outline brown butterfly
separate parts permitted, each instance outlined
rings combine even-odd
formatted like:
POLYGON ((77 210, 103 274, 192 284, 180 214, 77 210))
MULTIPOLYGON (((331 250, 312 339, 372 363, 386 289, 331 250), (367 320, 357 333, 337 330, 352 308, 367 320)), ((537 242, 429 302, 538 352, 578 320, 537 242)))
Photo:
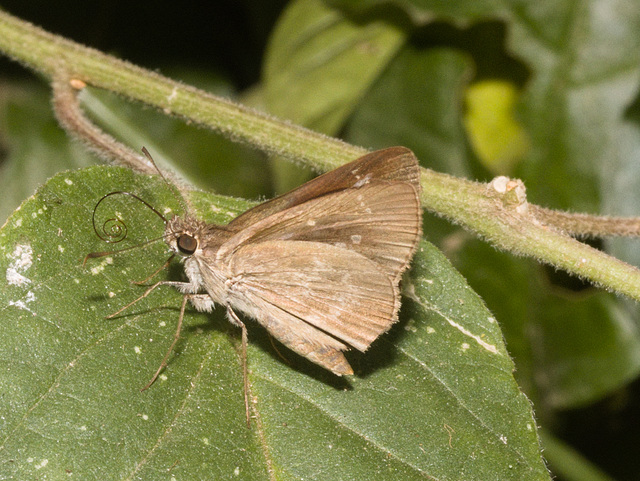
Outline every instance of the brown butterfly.
MULTIPOLYGON (((199 311, 211 311, 216 303, 225 306, 230 321, 242 329, 242 351, 247 422, 249 417, 246 357, 247 331, 237 312, 257 320, 271 335, 293 351, 339 376, 354 373, 343 353, 351 347, 363 352, 396 321, 400 304, 399 282, 415 251, 421 235, 422 213, 420 202, 419 165, 413 153, 404 147, 394 147, 371 153, 318 177, 287 193, 250 209, 226 225, 208 224, 190 215, 165 220, 166 227, 163 238, 173 252, 181 256, 188 282, 162 281, 150 286, 144 294, 109 317, 117 315, 161 285, 177 287, 184 295, 174 341, 157 371, 145 389, 151 385, 165 366, 179 336, 187 300, 199 311)), ((86 257, 98 257, 107 253, 94 253, 86 257)))

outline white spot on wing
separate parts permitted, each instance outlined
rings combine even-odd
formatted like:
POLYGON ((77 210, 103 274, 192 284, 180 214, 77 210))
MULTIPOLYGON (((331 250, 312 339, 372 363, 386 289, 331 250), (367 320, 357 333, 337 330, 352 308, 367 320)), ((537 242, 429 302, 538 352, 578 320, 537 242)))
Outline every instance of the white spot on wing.
POLYGON ((362 240, 362 236, 360 235, 352 235, 351 238, 352 243, 356 245, 360 244, 362 240))
POLYGON ((368 174, 363 177, 358 179, 354 184, 353 187, 356 188, 362 187, 362 186, 367 184, 370 183, 371 175, 372 174, 368 174))

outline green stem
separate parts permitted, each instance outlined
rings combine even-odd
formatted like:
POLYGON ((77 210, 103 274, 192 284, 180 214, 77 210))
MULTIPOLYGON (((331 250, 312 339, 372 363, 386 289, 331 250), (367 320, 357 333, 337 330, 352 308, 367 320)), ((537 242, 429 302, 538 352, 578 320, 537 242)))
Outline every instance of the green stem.
MULTIPOLYGON (((157 107, 169 114, 175 114, 209 127, 234 139, 248 143, 262 150, 296 159, 320 170, 328 170, 363 154, 365 150, 267 115, 178 82, 54 35, 0 11, 0 49, 13 58, 42 73, 52 81, 56 78, 79 79, 87 83, 157 107)), ((460 224, 503 249, 519 254, 533 257, 640 301, 640 270, 590 247, 546 226, 533 214, 536 210, 521 211, 508 203, 508 193, 503 197, 489 193, 486 186, 423 169, 422 183, 423 187, 422 201, 425 208, 460 224)))
POLYGON ((423 193, 422 202, 424 206, 442 216, 448 218, 481 236, 497 247, 519 255, 530 256, 592 282, 607 289, 613 290, 640 301, 640 270, 624 262, 574 239, 564 233, 541 223, 536 217, 537 207, 526 204, 526 199, 517 204, 510 203, 510 192, 502 195, 492 190, 486 185, 463 180, 441 173, 425 170, 422 176, 423 193))

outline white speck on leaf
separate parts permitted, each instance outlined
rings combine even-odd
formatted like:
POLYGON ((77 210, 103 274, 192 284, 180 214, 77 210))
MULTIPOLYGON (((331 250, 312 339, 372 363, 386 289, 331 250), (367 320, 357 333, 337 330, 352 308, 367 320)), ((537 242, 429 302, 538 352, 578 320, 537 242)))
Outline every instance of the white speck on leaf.
POLYGON ((35 314, 27 305, 35 300, 35 294, 31 291, 29 291, 24 299, 25 300, 9 301, 9 306, 14 306, 32 313, 35 317, 35 314))
POLYGON ((94 276, 100 273, 104 270, 106 266, 112 264, 114 259, 110 257, 106 257, 100 264, 91 268, 91 272, 94 276))
MULTIPOLYGON (((447 318, 448 323, 457 329, 465 335, 470 337, 476 341, 479 345, 488 351, 494 354, 498 354, 498 350, 496 346, 489 343, 485 341, 479 336, 472 333, 456 322, 451 319, 447 318)), ((468 345, 469 344, 463 343, 463 348, 466 344, 468 349, 468 345)))
POLYGON ((17 245, 12 254, 8 256, 12 261, 7 269, 6 274, 7 282, 11 285, 21 286, 29 283, 32 281, 23 275, 31 266, 33 262, 33 252, 30 245, 17 245))

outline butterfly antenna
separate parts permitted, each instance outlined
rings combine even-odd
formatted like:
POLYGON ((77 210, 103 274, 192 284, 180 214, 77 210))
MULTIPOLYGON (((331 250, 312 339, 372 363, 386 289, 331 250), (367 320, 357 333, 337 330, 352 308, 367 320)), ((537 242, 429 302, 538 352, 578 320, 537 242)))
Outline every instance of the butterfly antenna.
POLYGON ((115 195, 127 195, 137 200, 142 203, 163 220, 165 226, 169 221, 156 209, 146 201, 135 194, 125 191, 114 191, 103 196, 94 207, 92 215, 92 224, 97 236, 102 240, 108 243, 118 243, 125 239, 127 235, 127 226, 120 218, 116 217, 107 219, 102 226, 102 231, 99 230, 96 224, 96 213, 100 204, 108 198, 115 195))
MULTIPOLYGON (((126 238, 128 233, 126 223, 117 216, 107 219, 99 229, 96 223, 96 213, 101 203, 108 198, 115 195, 127 195, 139 201, 161 218, 166 225, 168 221, 161 213, 146 201, 133 193, 124 191, 114 191, 103 196, 97 203, 93 210, 92 217, 92 224, 95 232, 98 237, 105 242, 114 244, 122 241, 126 238)), ((89 253, 83 260, 83 267, 89 259, 103 257, 108 255, 120 253, 148 245, 164 239, 163 235, 138 245, 118 250, 89 253)))
POLYGON ((142 151, 143 153, 157 171, 160 176, 173 193, 175 198, 179 202, 183 209, 185 214, 188 214, 189 209, 185 200, 180 191, 175 184, 169 181, 158 167, 146 147, 142 147, 142 151))
POLYGON ((164 235, 159 237, 152 239, 140 244, 117 250, 112 251, 108 251, 94 252, 87 254, 84 259, 82 265, 84 267, 89 259, 99 258, 114 254, 118 254, 149 245, 164 239, 164 235))

